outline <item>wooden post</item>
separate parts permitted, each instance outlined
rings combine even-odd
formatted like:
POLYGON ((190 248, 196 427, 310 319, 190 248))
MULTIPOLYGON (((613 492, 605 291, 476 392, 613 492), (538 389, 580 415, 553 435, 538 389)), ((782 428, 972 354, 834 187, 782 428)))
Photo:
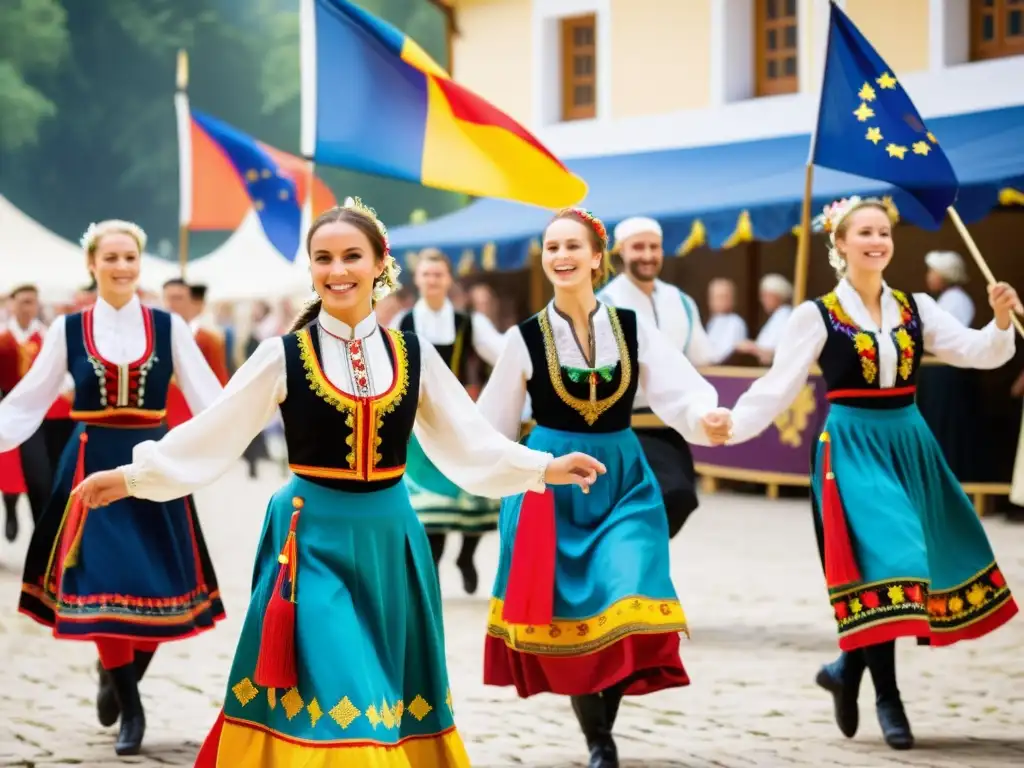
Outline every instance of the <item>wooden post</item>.
MULTIPOLYGON (((189 251, 189 232, 190 222, 186 220, 179 220, 179 259, 180 275, 182 280, 186 279, 188 257, 189 251)), ((178 93, 186 96, 188 87, 189 77, 188 56, 186 50, 179 50, 177 59, 176 86, 178 93)), ((191 189, 181 189, 180 195, 191 194, 191 189)), ((179 129, 189 130, 189 126, 179 126, 179 129)), ((179 142, 183 141, 183 137, 179 137, 179 142)), ((187 208, 191 212, 191 204, 187 208)), ((191 157, 187 160, 191 162, 191 157)))
POLYGON ((806 298, 809 267, 809 260, 811 240, 811 213, 813 178, 813 164, 809 162, 805 170, 805 181, 801 215, 801 226, 799 235, 794 274, 794 282, 793 305, 797 306, 806 298))

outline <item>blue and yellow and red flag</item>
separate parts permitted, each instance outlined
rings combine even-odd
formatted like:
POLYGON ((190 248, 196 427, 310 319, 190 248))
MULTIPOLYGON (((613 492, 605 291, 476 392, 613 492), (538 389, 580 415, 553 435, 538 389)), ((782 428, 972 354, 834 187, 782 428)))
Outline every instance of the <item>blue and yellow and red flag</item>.
POLYGON ((892 70, 843 11, 832 2, 824 77, 816 131, 812 140, 811 162, 817 165, 888 183, 904 191, 908 197, 900 199, 899 209, 904 216, 918 224, 939 227, 958 194, 959 183, 953 167, 892 70))
POLYGON ((303 151, 319 163, 416 182, 430 187, 524 202, 552 209, 577 204, 586 194, 586 184, 572 173, 523 126, 479 96, 456 83, 414 40, 347 0, 301 0, 302 49, 303 151))

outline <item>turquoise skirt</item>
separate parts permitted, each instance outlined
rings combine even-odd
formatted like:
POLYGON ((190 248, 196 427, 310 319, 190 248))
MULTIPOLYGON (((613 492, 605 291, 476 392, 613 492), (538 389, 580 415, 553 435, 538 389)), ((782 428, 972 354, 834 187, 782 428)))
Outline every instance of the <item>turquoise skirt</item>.
POLYGON ((470 765, 453 720, 453 708, 446 667, 440 595, 428 542, 402 484, 367 493, 342 492, 294 476, 271 500, 255 564, 253 594, 231 670, 223 713, 207 740, 197 765, 231 767, 322 765, 459 768, 470 765), (279 570, 278 558, 287 537, 296 498, 301 506, 296 535, 297 562, 295 642, 299 685, 288 690, 264 689, 254 684, 264 613, 279 570))
MULTIPOLYGON (((871 409, 832 404, 824 429, 831 444, 831 461, 861 581, 831 591, 830 598, 838 625, 840 646, 848 650, 905 636, 919 637, 933 645, 945 645, 985 635, 1010 619, 1018 611, 975 510, 942 456, 942 451, 915 404, 895 409, 871 409)), ((813 472, 815 500, 820 510, 823 479, 823 442, 819 442, 813 472)))
POLYGON ((503 620, 502 611, 523 495, 503 499, 501 508, 499 565, 492 597, 485 651, 485 684, 514 687, 522 697, 544 692, 577 695, 597 692, 626 681, 626 694, 639 694, 689 683, 679 655, 679 634, 686 631, 686 620, 670 577, 668 525, 661 492, 632 429, 611 433, 571 433, 536 426, 526 440, 528 447, 558 455, 580 450, 600 460, 608 469, 586 495, 576 486, 553 487, 557 546, 555 569, 554 620, 550 626, 516 625, 503 620))
POLYGON ((404 481, 409 491, 412 505, 428 533, 440 533, 459 532, 466 534, 480 534, 497 529, 500 501, 478 497, 467 493, 442 474, 426 455, 414 435, 410 440, 407 450, 406 471, 404 481))

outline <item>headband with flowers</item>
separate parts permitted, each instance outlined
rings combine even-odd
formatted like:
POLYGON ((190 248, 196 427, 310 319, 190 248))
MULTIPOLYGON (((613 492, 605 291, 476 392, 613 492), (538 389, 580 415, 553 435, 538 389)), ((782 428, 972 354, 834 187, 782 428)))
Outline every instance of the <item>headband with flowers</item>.
POLYGON ((374 209, 364 204, 359 197, 348 197, 341 207, 356 212, 374 223, 384 242, 384 251, 383 256, 384 270, 375 282, 373 295, 374 301, 378 301, 398 288, 401 269, 391 254, 388 233, 386 227, 378 217, 374 209))
POLYGON ((846 261, 836 245, 836 233, 843 220, 856 210, 868 206, 881 206, 885 211, 891 223, 895 224, 899 219, 899 213, 891 198, 887 196, 882 198, 862 198, 858 196, 838 200, 824 207, 823 212, 812 221, 812 230, 819 232, 826 232, 829 236, 830 245, 828 251, 829 262, 841 277, 846 272, 846 261))
POLYGON ((604 223, 589 210, 579 207, 573 207, 560 210, 554 218, 560 218, 566 215, 574 215, 584 221, 586 225, 590 227, 598 237, 600 242, 602 251, 607 251, 608 245, 608 234, 604 223))
POLYGON ((147 242, 147 235, 137 224, 127 221, 114 219, 91 223, 80 239, 80 245, 87 255, 93 252, 99 240, 105 235, 115 233, 127 234, 134 239, 141 253, 145 249, 147 242))

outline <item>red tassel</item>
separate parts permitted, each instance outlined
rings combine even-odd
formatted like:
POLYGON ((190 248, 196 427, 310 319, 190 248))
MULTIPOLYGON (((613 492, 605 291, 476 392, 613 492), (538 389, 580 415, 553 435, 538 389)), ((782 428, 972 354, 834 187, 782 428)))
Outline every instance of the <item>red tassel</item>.
POLYGON ((295 642, 296 626, 296 610, 295 606, 297 565, 296 529, 303 499, 296 497, 293 501, 295 509, 292 515, 289 533, 279 558, 280 565, 275 584, 264 614, 261 641, 254 677, 255 685, 267 688, 292 688, 298 685, 297 663, 295 642))
POLYGON ((553 619, 556 548, 556 534, 554 496, 550 488, 542 493, 527 492, 522 502, 513 549, 502 614, 503 619, 508 623, 524 625, 548 625, 553 619))
POLYGON ((830 439, 828 433, 823 433, 820 439, 824 444, 823 458, 822 515, 824 535, 824 552, 826 581, 829 588, 834 589, 861 582, 862 578, 857 564, 847 523, 834 473, 832 469, 830 439))

